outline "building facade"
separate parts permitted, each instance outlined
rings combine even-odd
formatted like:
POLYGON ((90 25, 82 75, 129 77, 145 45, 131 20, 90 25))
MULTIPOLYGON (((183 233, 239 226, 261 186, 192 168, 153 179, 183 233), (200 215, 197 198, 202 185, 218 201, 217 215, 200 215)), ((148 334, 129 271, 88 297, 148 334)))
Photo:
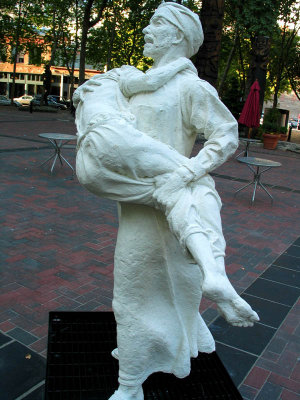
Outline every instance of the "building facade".
MULTIPOLYGON (((19 97, 25 94, 32 95, 43 94, 43 76, 45 69, 44 65, 38 66, 30 64, 30 58, 28 53, 23 54, 18 54, 16 68, 15 91, 14 97, 19 97)), ((62 98, 70 99, 71 93, 70 94, 71 85, 69 72, 66 67, 60 66, 51 66, 51 72, 52 76, 51 83, 51 94, 58 95, 62 98)), ((0 94, 10 97, 13 81, 13 64, 8 62, 0 62, 0 94)), ((96 74, 102 73, 101 71, 89 68, 85 70, 85 79, 89 79, 96 74)), ((75 78, 75 83, 74 87, 75 89, 78 85, 79 68, 75 68, 74 74, 75 78)))

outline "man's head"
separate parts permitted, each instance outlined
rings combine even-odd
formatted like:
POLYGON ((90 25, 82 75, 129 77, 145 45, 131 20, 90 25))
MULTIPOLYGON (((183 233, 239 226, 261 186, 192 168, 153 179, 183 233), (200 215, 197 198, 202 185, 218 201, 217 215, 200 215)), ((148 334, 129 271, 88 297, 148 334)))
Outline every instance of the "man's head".
POLYGON ((143 31, 145 38, 144 55, 156 59, 172 48, 179 49, 186 54, 180 54, 179 56, 183 55, 189 58, 196 53, 203 42, 203 33, 201 24, 198 15, 182 5, 175 3, 168 2, 160 4, 150 21, 150 23, 143 31))

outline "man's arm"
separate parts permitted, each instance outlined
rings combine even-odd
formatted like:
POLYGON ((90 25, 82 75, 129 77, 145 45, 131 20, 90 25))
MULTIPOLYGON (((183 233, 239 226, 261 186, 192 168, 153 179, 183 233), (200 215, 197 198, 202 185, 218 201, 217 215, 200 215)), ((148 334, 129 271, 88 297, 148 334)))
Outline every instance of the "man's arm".
POLYGON ((194 181, 198 179, 202 176, 212 171, 221 165, 234 153, 238 146, 238 126, 237 122, 230 112, 219 98, 214 88, 204 81, 200 81, 192 88, 190 97, 191 111, 190 122, 197 132, 203 133, 207 141, 202 149, 197 156, 191 159, 192 164, 195 175, 194 181))

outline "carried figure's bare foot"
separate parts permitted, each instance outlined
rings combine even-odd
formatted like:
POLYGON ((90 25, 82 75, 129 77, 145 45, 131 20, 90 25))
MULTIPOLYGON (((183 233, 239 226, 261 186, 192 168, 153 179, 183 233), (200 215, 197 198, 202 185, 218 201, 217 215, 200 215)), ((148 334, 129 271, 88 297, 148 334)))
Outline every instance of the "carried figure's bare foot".
POLYGON ((110 400, 144 400, 144 396, 142 387, 141 385, 132 387, 121 385, 120 385, 118 389, 109 399, 110 400))
POLYGON ((215 302, 221 315, 224 317, 227 322, 234 326, 245 327, 250 327, 254 325, 254 323, 259 321, 259 318, 257 314, 246 301, 241 298, 234 289, 226 275, 220 273, 213 275, 207 274, 204 277, 202 288, 204 296, 209 299, 215 302))

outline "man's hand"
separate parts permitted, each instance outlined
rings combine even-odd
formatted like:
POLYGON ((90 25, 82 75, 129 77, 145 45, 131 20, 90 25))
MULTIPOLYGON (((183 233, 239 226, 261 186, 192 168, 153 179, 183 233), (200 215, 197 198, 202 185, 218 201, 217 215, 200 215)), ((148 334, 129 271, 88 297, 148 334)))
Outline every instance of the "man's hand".
POLYGON ((159 176, 155 178, 157 188, 154 193, 153 197, 156 201, 158 207, 167 210, 175 205, 181 195, 181 189, 185 188, 188 184, 188 183, 192 181, 194 177, 194 173, 189 169, 185 166, 181 166, 181 167, 174 171, 174 172, 163 178, 163 182, 159 176))

